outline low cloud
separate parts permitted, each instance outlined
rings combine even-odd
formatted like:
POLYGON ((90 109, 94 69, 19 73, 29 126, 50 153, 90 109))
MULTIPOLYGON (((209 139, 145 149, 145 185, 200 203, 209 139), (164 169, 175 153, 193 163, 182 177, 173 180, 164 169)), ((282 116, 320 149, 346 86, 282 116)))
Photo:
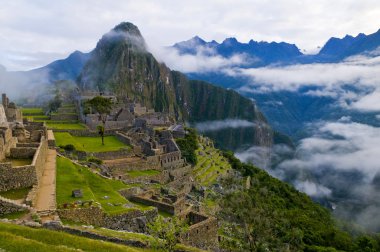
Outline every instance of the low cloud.
POLYGON ((201 132, 216 131, 229 128, 237 128, 252 127, 256 124, 254 122, 246 121, 248 120, 234 119, 228 119, 224 120, 206 121, 205 122, 197 123, 195 124, 195 128, 201 132))
POLYGON ((272 174, 280 175, 280 178, 290 182, 298 189, 313 197, 323 201, 327 200, 331 203, 337 206, 334 213, 340 217, 353 220, 370 230, 380 230, 380 222, 376 223, 370 221, 371 218, 377 218, 380 211, 380 188, 375 181, 379 181, 380 175, 379 155, 380 151, 380 128, 352 121, 350 117, 344 117, 336 122, 326 122, 315 125, 314 135, 301 141, 296 151, 296 157, 282 162, 273 169, 272 174))
POLYGON ((310 196, 315 197, 325 197, 330 195, 331 194, 331 190, 328 188, 324 186, 320 185, 308 180, 304 181, 298 181, 295 183, 295 187, 300 191, 304 192, 310 196))
POLYGON ((5 69, 1 70, 0 68, 0 84, 1 92, 5 93, 9 96, 12 101, 19 101, 33 103, 38 100, 38 102, 42 102, 47 99, 51 98, 48 93, 50 89, 49 88, 49 75, 48 71, 43 70, 32 72, 7 72, 5 69), (48 96, 50 97, 42 97, 44 96, 48 96))
POLYGON ((212 49, 200 46, 196 47, 196 55, 186 54, 180 54, 177 49, 171 48, 159 48, 161 47, 152 48, 153 53, 157 59, 167 64, 170 68, 188 73, 202 73, 220 71, 226 71, 229 69, 234 67, 247 65, 258 60, 245 54, 235 54, 230 57, 226 58, 216 54, 212 49))

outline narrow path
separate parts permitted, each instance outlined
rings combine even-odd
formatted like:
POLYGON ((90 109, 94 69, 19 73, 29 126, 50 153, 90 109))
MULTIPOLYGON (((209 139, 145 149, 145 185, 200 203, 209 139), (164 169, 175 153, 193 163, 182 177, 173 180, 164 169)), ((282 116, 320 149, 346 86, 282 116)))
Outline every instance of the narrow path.
POLYGON ((56 150, 48 149, 48 153, 44 171, 41 179, 37 196, 35 208, 37 211, 41 211, 56 210, 56 150))

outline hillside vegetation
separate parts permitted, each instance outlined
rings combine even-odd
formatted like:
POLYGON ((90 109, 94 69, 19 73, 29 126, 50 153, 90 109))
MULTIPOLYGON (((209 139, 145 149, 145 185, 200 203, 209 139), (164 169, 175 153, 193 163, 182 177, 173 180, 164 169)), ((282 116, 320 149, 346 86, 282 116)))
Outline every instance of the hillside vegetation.
POLYGON ((305 194, 298 191, 288 184, 270 176, 267 172, 248 164, 242 163, 229 152, 225 152, 224 156, 228 159, 233 169, 240 171, 245 176, 240 179, 232 179, 224 181, 224 185, 227 192, 219 201, 220 208, 219 217, 224 222, 221 232, 225 237, 221 246, 234 250, 243 251, 282 251, 287 248, 293 251, 380 251, 380 237, 363 235, 354 237, 338 228, 337 224, 328 210, 313 201, 305 194))

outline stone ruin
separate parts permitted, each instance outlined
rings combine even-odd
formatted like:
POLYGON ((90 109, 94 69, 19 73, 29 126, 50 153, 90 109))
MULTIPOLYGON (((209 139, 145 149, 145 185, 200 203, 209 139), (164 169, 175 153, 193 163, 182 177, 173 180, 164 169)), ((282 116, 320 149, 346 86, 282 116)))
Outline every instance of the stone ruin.
MULTIPOLYGON (((130 101, 130 100, 119 102, 116 97, 112 94, 107 94, 96 92, 87 92, 79 95, 78 102, 79 106, 82 106, 83 102, 91 99, 99 95, 112 100, 114 104, 114 106, 109 115, 107 115, 107 119, 105 125, 106 130, 122 129, 131 127, 135 124, 135 120, 138 118, 146 120, 149 125, 156 126, 160 126, 167 127, 173 122, 167 113, 157 112, 153 109, 149 109, 137 102, 130 101)), ((102 123, 99 115, 91 112, 88 114, 83 116, 83 120, 88 127, 93 130, 102 123)))
MULTIPOLYGON (((2 103, 0 106, 0 191, 7 191, 13 189, 17 189, 38 186, 38 182, 41 178, 47 155, 47 130, 44 123, 23 121, 21 110, 17 108, 13 102, 9 102, 9 98, 4 93, 2 96, 2 103), (25 165, 15 165, 12 161, 25 160, 25 165), (28 164, 26 160, 31 160, 28 164)), ((29 203, 31 205, 34 197, 32 194, 29 198, 29 203)))

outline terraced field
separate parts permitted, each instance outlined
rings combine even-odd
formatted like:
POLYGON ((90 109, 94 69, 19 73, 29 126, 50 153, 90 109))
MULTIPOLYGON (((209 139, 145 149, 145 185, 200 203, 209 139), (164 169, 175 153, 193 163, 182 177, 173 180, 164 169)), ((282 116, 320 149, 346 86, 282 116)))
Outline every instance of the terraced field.
POLYGON ((145 207, 143 208, 130 202, 120 195, 117 191, 121 189, 131 187, 123 182, 116 180, 106 179, 88 170, 88 168, 73 164, 69 159, 58 157, 57 160, 57 204, 60 208, 66 203, 70 203, 79 200, 71 196, 72 190, 81 189, 83 193, 83 198, 80 198, 81 201, 90 201, 99 202, 104 210, 108 213, 112 214, 116 214, 129 211, 134 208, 143 209, 147 209, 150 207, 145 207), (133 207, 130 208, 124 208, 125 203, 133 207))
POLYGON ((53 231, 45 229, 37 229, 0 222, 0 251, 29 251, 48 252, 55 251, 59 252, 74 251, 106 251, 115 252, 128 251, 132 252, 149 251, 153 251, 148 249, 144 249, 126 246, 77 236, 61 232, 53 231))
POLYGON ((105 145, 102 145, 101 138, 99 137, 79 137, 73 136, 69 133, 65 132, 55 132, 54 134, 56 141, 56 146, 62 146, 66 145, 71 144, 75 146, 76 150, 90 152, 101 152, 116 151, 125 148, 130 148, 130 146, 126 145, 120 141, 114 136, 108 136, 104 137, 105 145))
POLYGON ((200 148, 196 151, 198 162, 196 166, 194 167, 193 172, 197 181, 198 181, 203 185, 207 186, 212 184, 217 181, 218 176, 222 176, 227 173, 227 171, 232 169, 230 165, 226 159, 221 155, 220 151, 206 145, 200 144, 200 148))

